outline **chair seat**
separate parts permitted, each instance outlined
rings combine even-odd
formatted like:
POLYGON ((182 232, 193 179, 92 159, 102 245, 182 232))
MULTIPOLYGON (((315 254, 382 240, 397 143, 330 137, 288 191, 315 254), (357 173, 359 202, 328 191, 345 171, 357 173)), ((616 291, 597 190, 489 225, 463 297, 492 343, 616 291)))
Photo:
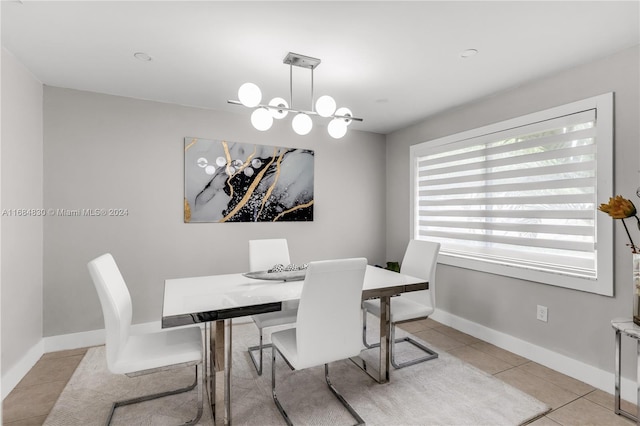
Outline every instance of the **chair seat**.
MULTIPOLYGON (((414 301, 410 299, 400 296, 396 297, 392 297, 390 308, 391 316, 390 321, 393 323, 406 321, 418 318, 426 317, 430 315, 434 312, 434 308, 414 301)), ((374 300, 367 300, 363 302, 364 308, 376 316, 380 317, 380 301, 376 299, 374 300)))
POLYGON ((189 327, 139 335, 131 335, 127 341, 112 369, 114 373, 124 374, 155 369, 167 366, 186 363, 198 363, 202 361, 202 333, 200 327, 189 327))
POLYGON ((297 317, 297 309, 289 309, 280 311, 270 312, 262 314, 253 315, 252 318, 254 322, 259 329, 287 324, 292 324, 296 323, 297 317))
POLYGON ((301 369, 306 367, 300 365, 298 360, 296 331, 295 327, 290 329, 284 330, 272 333, 271 338, 273 346, 276 346, 282 355, 294 369, 301 369))
MULTIPOLYGON (((271 339, 272 343, 292 367, 297 370, 308 368, 318 365, 318 361, 317 363, 312 356, 308 361, 301 361, 298 355, 297 336, 295 327, 294 328, 284 330, 275 332, 271 334, 271 339)), ((359 350, 348 355, 345 355, 339 352, 335 352, 335 355, 327 357, 327 354, 335 351, 328 347, 324 354, 315 353, 323 359, 322 364, 325 364, 344 359, 358 355, 359 350)))

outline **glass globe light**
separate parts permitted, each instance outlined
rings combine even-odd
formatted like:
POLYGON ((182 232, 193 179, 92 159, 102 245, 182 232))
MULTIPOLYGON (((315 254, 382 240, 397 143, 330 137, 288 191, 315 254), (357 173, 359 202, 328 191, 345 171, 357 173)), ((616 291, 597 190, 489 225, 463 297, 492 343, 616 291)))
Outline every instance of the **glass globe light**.
POLYGON ((240 87, 238 91, 238 97, 240 101, 244 106, 249 107, 255 107, 260 104, 262 97, 261 91, 258 86, 252 83, 247 82, 240 87))
POLYGON ((267 108, 260 107, 253 112, 251 116, 251 122, 254 127, 255 128, 260 131, 265 131, 271 128, 273 122, 273 118, 270 112, 267 108))
POLYGON ((325 95, 317 99, 316 104, 316 111, 320 116, 324 117, 328 117, 332 115, 336 109, 336 102, 331 96, 325 95))
POLYGON ((335 118, 328 124, 328 132, 330 136, 336 139, 340 139, 346 134, 347 130, 347 125, 344 119, 335 118))
MULTIPOLYGON (((350 109, 345 107, 341 107, 335 111, 335 115, 338 116, 346 116, 353 117, 353 115, 350 109)), ((342 119, 348 127, 348 125, 354 120, 348 119, 342 119)))
MULTIPOLYGON (((269 106, 289 108, 288 103, 283 98, 277 97, 269 101, 269 106)), ((270 109, 270 112, 273 117, 277 119, 281 119, 287 116, 288 112, 287 110, 280 110, 276 108, 274 109, 270 109)))
POLYGON ((305 135, 309 133, 313 127, 313 123, 311 118, 307 114, 303 113, 298 113, 292 121, 292 125, 293 129, 297 134, 301 135, 305 135))

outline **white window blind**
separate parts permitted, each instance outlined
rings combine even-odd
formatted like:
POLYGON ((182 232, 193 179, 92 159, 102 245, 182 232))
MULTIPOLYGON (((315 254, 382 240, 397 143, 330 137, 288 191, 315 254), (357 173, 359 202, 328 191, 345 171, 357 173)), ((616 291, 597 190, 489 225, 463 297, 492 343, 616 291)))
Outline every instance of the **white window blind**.
POLYGON ((520 270, 519 277, 540 279, 540 275, 554 275, 553 284, 561 277, 594 281, 598 279, 597 234, 597 208, 599 200, 607 201, 610 195, 598 196, 598 130, 597 107, 567 114, 440 144, 424 146, 412 153, 414 188, 414 219, 413 230, 414 238, 436 241, 442 244, 441 253, 446 257, 458 259, 451 264, 464 265, 470 261, 487 263, 520 270))

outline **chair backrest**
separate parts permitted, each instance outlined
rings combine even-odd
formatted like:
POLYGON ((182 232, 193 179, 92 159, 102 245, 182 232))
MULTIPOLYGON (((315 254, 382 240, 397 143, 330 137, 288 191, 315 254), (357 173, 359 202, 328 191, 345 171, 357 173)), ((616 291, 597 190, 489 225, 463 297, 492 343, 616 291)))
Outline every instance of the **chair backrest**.
POLYGON ((88 268, 98 294, 103 311, 106 333, 106 352, 107 364, 110 370, 116 364, 122 349, 128 340, 132 318, 132 304, 129 292, 125 282, 111 254, 107 253, 96 258, 88 263, 88 268))
POLYGON ((288 245, 286 239, 264 239, 260 240, 249 240, 249 269, 251 272, 268 270, 277 264, 282 264, 286 266, 291 263, 290 260, 288 245))
POLYGON ((300 299, 297 318, 296 335, 299 368, 304 368, 348 358, 359 354, 362 347, 361 339, 362 325, 360 313, 361 309, 362 291, 367 262, 366 258, 356 258, 313 262, 309 263, 300 299))
POLYGON ((401 296, 435 308, 435 279, 437 260, 440 248, 440 243, 421 240, 410 240, 407 247, 401 266, 400 272, 409 275, 425 279, 429 281, 429 290, 405 293, 401 296))

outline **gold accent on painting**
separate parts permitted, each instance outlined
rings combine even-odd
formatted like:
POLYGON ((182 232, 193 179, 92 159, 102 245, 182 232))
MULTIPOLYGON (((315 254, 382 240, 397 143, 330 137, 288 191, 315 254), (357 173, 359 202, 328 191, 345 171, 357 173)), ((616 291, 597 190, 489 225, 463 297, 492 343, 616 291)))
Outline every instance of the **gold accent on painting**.
POLYGON ((198 140, 199 139, 195 138, 185 147, 185 152, 195 144, 196 144, 198 140))
POLYGON ((293 211, 308 207, 314 204, 314 200, 311 200, 311 201, 305 204, 295 206, 292 208, 281 213, 277 216, 274 218, 273 222, 274 222, 278 221, 281 217, 293 211))
POLYGON ((191 219, 191 211, 189 203, 186 197, 184 199, 184 221, 185 223, 189 223, 191 219))

